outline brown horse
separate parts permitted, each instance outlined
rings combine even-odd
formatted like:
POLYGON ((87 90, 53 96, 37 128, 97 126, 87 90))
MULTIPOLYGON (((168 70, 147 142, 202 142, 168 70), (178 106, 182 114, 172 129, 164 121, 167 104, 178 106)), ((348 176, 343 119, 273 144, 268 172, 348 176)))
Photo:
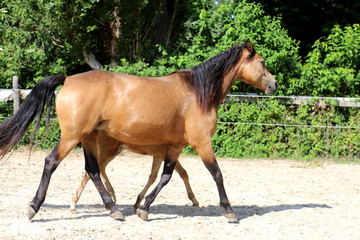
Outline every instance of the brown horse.
POLYGON ((224 216, 231 221, 237 221, 225 191, 222 174, 218 165, 213 151, 211 138, 215 131, 217 124, 217 109, 235 82, 240 79, 246 83, 262 90, 267 94, 273 94, 277 88, 277 82, 266 68, 264 59, 255 51, 250 41, 248 40, 190 69, 178 71, 166 76, 154 78, 118 74, 102 71, 91 71, 67 77, 59 76, 47 77, 36 85, 17 113, 0 126, 0 156, 4 156, 21 138, 35 117, 41 118, 46 106, 51 106, 54 95, 54 89, 60 85, 64 85, 58 94, 56 106, 61 132, 61 138, 52 152, 46 157, 41 181, 35 196, 28 208, 28 216, 30 220, 36 215, 45 199, 51 176, 60 163, 79 142, 83 144, 85 155, 85 168, 101 196, 106 209, 110 210, 110 216, 120 220, 125 219, 115 205, 100 178, 100 172, 96 157, 96 144, 92 140, 97 131, 101 131, 109 137, 125 144, 136 145, 167 145, 163 172, 159 182, 153 191, 147 196, 144 204, 136 211, 142 219, 147 220, 150 206, 161 189, 169 182, 179 156, 184 146, 190 144, 197 153, 213 177, 218 189, 220 200, 220 204, 224 209, 224 216))
MULTIPOLYGON (((115 139, 108 136, 102 131, 94 130, 93 137, 89 143, 94 145, 92 152, 96 154, 100 172, 100 176, 114 203, 116 203, 116 198, 114 190, 108 178, 105 170, 108 163, 114 159, 116 155, 120 153, 124 148, 138 154, 149 155, 153 156, 153 162, 150 176, 147 183, 144 188, 138 196, 136 202, 133 206, 135 210, 140 208, 140 204, 149 188, 155 181, 162 163, 165 159, 166 153, 168 146, 164 144, 162 145, 150 145, 142 146, 123 144, 115 139)), ((175 166, 175 170, 177 171, 184 182, 188 197, 192 202, 194 207, 198 207, 199 205, 191 188, 186 170, 181 165, 178 161, 175 166)), ((89 175, 85 173, 81 182, 72 199, 70 209, 72 212, 76 212, 76 205, 87 183, 90 179, 89 175)))

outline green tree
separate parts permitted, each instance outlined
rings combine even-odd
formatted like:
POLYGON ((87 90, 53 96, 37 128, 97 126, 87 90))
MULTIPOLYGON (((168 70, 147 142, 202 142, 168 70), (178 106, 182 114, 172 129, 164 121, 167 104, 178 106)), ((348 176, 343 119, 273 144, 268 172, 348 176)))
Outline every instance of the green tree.
POLYGON ((187 8, 188 2, 179 0, 136 1, 128 2, 113 0, 80 0, 72 1, 54 0, 50 1, 36 0, 27 1, 15 0, 3 0, 0 6, 1 12, 0 21, 0 42, 2 55, 0 55, 0 69, 7 72, 0 77, 0 81, 3 86, 8 86, 9 77, 15 74, 20 76, 21 80, 30 86, 34 84, 33 78, 38 79, 46 75, 56 73, 71 74, 91 69, 98 69, 106 65, 117 66, 120 58, 125 58, 132 62, 145 58, 150 61, 158 55, 156 44, 160 44, 169 50, 175 45, 181 33, 184 20, 191 9, 187 8))
POLYGON ((86 17, 88 11, 95 8, 92 8, 97 1, 77 1, 70 4, 66 4, 60 0, 48 2, 40 1, 3 0, 1 4, 0 42, 3 49, 1 54, 0 63, 0 68, 6 72, 1 77, 2 86, 7 86, 10 77, 15 74, 19 76, 23 85, 20 87, 27 87, 34 84, 33 79, 37 80, 46 75, 58 73, 64 74, 70 72, 84 60, 80 57, 80 53, 90 47, 92 42, 84 39, 91 39, 89 34, 93 29, 92 21, 87 21, 86 17))
POLYGON ((45 73, 42 71, 46 62, 46 55, 42 44, 35 40, 37 40, 33 33, 32 21, 26 17, 26 9, 22 9, 21 1, 18 6, 16 1, 5 1, 1 3, 0 12, 0 70, 2 74, 0 76, 0 82, 2 87, 11 87, 11 80, 13 75, 18 75, 22 78, 26 78, 26 75, 31 75, 31 77, 38 77, 45 73))
POLYGON ((185 0, 155 0, 153 1, 119 1, 118 8, 118 15, 121 16, 120 38, 117 46, 118 52, 117 59, 124 58, 133 63, 144 59, 150 63, 159 56, 158 48, 155 45, 160 45, 169 52, 173 52, 181 40, 185 30, 184 23, 195 9, 191 8, 191 1, 185 0))

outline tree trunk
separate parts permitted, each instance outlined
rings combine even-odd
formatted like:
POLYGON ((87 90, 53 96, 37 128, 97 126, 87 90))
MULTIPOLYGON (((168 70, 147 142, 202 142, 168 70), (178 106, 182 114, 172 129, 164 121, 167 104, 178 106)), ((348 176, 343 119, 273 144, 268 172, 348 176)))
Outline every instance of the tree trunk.
POLYGON ((110 67, 112 68, 116 66, 118 66, 118 62, 116 61, 117 55, 116 46, 117 42, 120 37, 121 18, 118 15, 118 7, 115 7, 113 14, 114 20, 109 23, 110 28, 112 37, 110 43, 110 52, 111 60, 110 67))
POLYGON ((83 51, 83 56, 84 54, 85 61, 92 69, 97 70, 102 69, 103 67, 101 63, 99 62, 91 51, 89 52, 83 51))

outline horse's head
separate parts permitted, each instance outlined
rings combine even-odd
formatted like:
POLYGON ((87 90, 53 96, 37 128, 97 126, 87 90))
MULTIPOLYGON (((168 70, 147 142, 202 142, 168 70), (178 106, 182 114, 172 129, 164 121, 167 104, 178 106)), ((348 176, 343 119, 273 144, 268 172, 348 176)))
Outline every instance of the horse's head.
POLYGON ((276 91, 278 86, 277 82, 272 75, 268 70, 265 64, 265 59, 260 56, 254 49, 252 44, 248 38, 245 44, 243 51, 243 55, 244 59, 243 64, 239 72, 239 78, 244 82, 264 91, 266 95, 274 94, 276 91))

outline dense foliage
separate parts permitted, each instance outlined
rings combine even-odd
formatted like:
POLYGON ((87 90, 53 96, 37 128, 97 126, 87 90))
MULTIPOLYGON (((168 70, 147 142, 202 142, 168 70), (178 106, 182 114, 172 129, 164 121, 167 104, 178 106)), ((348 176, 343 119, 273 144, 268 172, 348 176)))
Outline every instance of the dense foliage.
POLYGON ((259 123, 276 124, 276 126, 253 125, 226 123, 219 123, 215 136, 213 137, 214 149, 219 156, 236 157, 259 157, 306 158, 310 159, 322 157, 323 158, 360 159, 360 129, 355 127, 360 127, 360 113, 357 108, 347 108, 332 106, 319 106, 316 101, 308 105, 295 106, 289 103, 283 102, 279 103, 279 99, 273 100, 265 99, 260 100, 256 103, 242 102, 238 103, 230 101, 223 104, 219 111, 219 122, 259 123), (337 128, 337 126, 344 126, 349 128, 337 128))
MULTIPOLYGON (((92 68, 102 68, 109 71, 148 76, 161 76, 176 70, 192 67, 248 38, 252 41, 258 53, 266 59, 266 64, 279 83, 278 95, 299 95, 359 97, 360 87, 360 31, 359 22, 347 21, 345 16, 338 21, 336 17, 326 25, 325 34, 313 43, 310 51, 304 54, 304 48, 300 49, 300 40, 289 35, 298 23, 285 18, 284 10, 295 11, 291 4, 281 5, 282 0, 266 1, 219 1, 201 0, 197 1, 179 0, 134 1, 128 2, 113 0, 82 0, 70 1, 54 0, 50 1, 36 0, 29 1, 13 0, 3 0, 0 4, 0 88, 11 88, 12 76, 19 75, 21 88, 30 88, 46 75, 61 74, 68 75, 88 70, 92 68), (273 13, 268 6, 275 6, 273 13)), ((313 127, 280 127, 236 124, 219 124, 214 140, 214 149, 219 156, 240 157, 314 157, 323 156, 346 157, 359 157, 358 129, 317 128, 313 127)), ((319 107, 316 103, 297 107, 272 100, 266 100, 253 103, 239 103, 228 101, 219 109, 219 120, 225 122, 279 123, 309 125, 332 125, 359 126, 359 115, 355 108, 319 107)), ((47 141, 40 143, 40 147, 47 147, 54 144, 61 134, 54 121, 47 141)), ((315 6, 322 1, 333 4, 336 8, 342 5, 351 17, 355 11, 347 9, 348 3, 335 4, 330 0, 321 0, 310 3, 302 2, 302 6, 315 6)), ((244 92, 261 92, 239 81, 232 90, 244 92)), ((1 117, 12 111, 10 105, 0 104, 1 117)), ((304 12, 304 18, 309 19, 315 18, 308 12, 304 12)), ((332 7, 324 7, 326 14, 331 15, 332 7)), ((21 143, 25 144, 30 140, 28 135, 21 143)))
MULTIPOLYGON (((244 2, 221 5, 214 9, 209 10, 203 9, 200 12, 198 18, 192 22, 188 22, 186 26, 188 34, 182 44, 186 44, 186 49, 173 55, 169 55, 165 49, 159 46, 162 56, 151 65, 143 61, 131 64, 126 59, 122 59, 122 63, 120 66, 110 69, 111 71, 132 74, 152 76, 159 76, 167 74, 175 70, 188 68, 192 67, 225 50, 245 39, 250 38, 257 52, 265 58, 269 69, 275 76, 280 86, 278 92, 280 94, 288 93, 286 89, 290 80, 299 77, 300 68, 298 52, 298 42, 290 38, 287 34, 286 30, 282 27, 280 19, 271 17, 265 14, 259 5, 244 2)), ((256 89, 239 81, 234 87, 234 90, 249 91, 254 92, 256 89)))
POLYGON ((331 0, 314 0, 310 1, 304 0, 291 1, 285 0, 248 0, 252 2, 260 3, 268 14, 274 16, 281 16, 283 24, 293 38, 300 40, 300 54, 306 56, 314 42, 321 37, 329 35, 332 28, 336 25, 343 27, 355 24, 360 22, 360 2, 356 0, 343 1, 331 0))
POLYGON ((10 87, 9 83, 12 75, 18 75, 22 81, 22 88, 33 86, 40 79, 50 74, 72 74, 107 65, 115 66, 119 64, 119 58, 125 58, 132 62, 145 58, 150 62, 155 56, 156 44, 160 44, 168 49, 174 48, 181 39, 185 22, 192 14, 191 4, 185 0, 175 0, 171 1, 159 0, 152 1, 82 0, 69 1, 57 0, 48 1, 38 0, 27 1, 19 0, 1 0, 0 5, 0 73, 0 85, 6 87, 10 87))
POLYGON ((322 96, 335 96, 356 97, 360 96, 360 24, 355 24, 351 27, 340 28, 339 26, 335 26, 332 30, 330 35, 324 39, 317 40, 313 46, 313 50, 309 53, 303 66, 299 83, 292 84, 294 94, 295 93, 302 93, 303 95, 322 96))

